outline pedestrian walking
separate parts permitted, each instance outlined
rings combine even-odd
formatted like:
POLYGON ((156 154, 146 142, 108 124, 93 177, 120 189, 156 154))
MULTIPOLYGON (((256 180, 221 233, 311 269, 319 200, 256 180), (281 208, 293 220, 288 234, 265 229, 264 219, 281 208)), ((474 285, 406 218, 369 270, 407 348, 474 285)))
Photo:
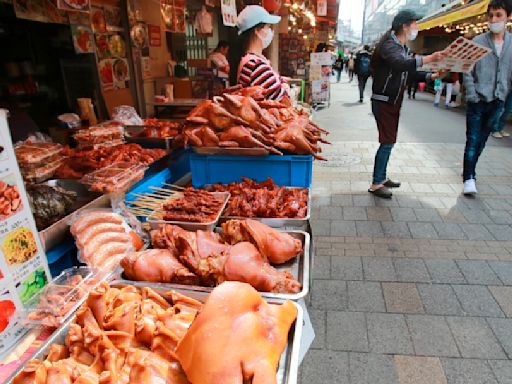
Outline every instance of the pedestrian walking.
POLYGON ((454 86, 457 81, 458 83, 459 77, 458 73, 454 72, 449 72, 440 80, 440 84, 436 92, 434 103, 434 106, 437 107, 439 106, 440 100, 444 89, 446 88, 445 108, 450 108, 454 86))
POLYGON ((339 54, 334 64, 334 69, 336 72, 337 83, 339 83, 340 82, 341 74, 343 70, 344 62, 344 60, 341 54, 339 54))
MULTIPOLYGON (((419 84, 418 79, 417 81, 417 76, 409 76, 408 78, 407 91, 409 100, 410 98, 415 99, 419 84)), ((412 53, 412 58, 416 59, 417 54, 416 53, 412 53)))
POLYGON ((509 118, 512 113, 512 91, 510 91, 506 100, 503 111, 495 129, 492 136, 500 139, 506 137, 510 137, 509 133, 505 131, 505 127, 509 118))
POLYGON ((396 140, 400 113, 408 77, 416 75, 418 80, 424 81, 437 78, 439 74, 424 73, 422 80, 418 76, 417 69, 425 64, 440 61, 444 56, 444 52, 437 52, 431 55, 412 58, 406 45, 406 41, 412 41, 417 37, 418 31, 416 21, 421 18, 410 10, 403 10, 398 13, 393 20, 391 29, 382 37, 373 53, 370 68, 373 78, 372 110, 378 127, 380 147, 376 153, 372 184, 368 192, 382 198, 392 198, 391 188, 398 188, 402 184, 387 179, 387 168, 390 156, 396 140))
POLYGON ((490 53, 477 62, 472 72, 464 74, 464 84, 466 91, 467 106, 466 111, 466 143, 464 155, 463 180, 464 184, 463 191, 465 195, 473 195, 477 193, 476 180, 476 169, 477 163, 484 149, 489 136, 498 123, 502 114, 505 102, 511 88, 512 72, 512 37, 506 30, 506 25, 512 10, 505 0, 490 0, 487 12, 489 27, 489 31, 475 37, 474 42, 492 49, 490 53))
POLYGON ((351 82, 353 81, 355 72, 354 73, 355 63, 355 59, 353 53, 351 53, 348 62, 348 67, 349 77, 349 81, 351 82))
POLYGON ((369 45, 365 45, 362 51, 358 52, 356 56, 355 63, 355 72, 358 78, 359 96, 360 94, 359 102, 363 104, 364 93, 368 79, 370 75, 370 66, 371 56, 370 49, 369 45))

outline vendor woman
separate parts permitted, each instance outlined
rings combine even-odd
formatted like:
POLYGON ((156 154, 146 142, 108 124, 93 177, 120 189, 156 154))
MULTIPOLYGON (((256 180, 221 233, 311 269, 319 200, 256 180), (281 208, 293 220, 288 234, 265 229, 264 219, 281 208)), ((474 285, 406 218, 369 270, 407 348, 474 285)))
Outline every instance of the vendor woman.
POLYGON ((274 35, 273 25, 278 24, 282 17, 269 14, 263 7, 255 5, 250 5, 243 9, 239 14, 237 24, 241 41, 242 55, 238 70, 237 80, 243 87, 254 86, 263 86, 267 91, 266 95, 268 99, 276 100, 280 100, 285 96, 289 96, 289 86, 283 78, 272 67, 269 60, 263 54, 263 50, 267 48, 272 42, 274 35))

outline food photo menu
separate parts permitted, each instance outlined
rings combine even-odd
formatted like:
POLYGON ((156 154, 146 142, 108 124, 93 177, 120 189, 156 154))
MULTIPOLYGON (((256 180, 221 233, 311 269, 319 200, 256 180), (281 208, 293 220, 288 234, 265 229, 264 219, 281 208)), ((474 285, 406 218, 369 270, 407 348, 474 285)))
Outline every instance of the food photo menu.
POLYGON ((23 315, 24 307, 29 300, 43 289, 51 278, 47 263, 47 259, 40 241, 16 158, 8 126, 7 111, 0 109, 0 244, 0 358, 4 356, 28 330, 23 324, 23 315))

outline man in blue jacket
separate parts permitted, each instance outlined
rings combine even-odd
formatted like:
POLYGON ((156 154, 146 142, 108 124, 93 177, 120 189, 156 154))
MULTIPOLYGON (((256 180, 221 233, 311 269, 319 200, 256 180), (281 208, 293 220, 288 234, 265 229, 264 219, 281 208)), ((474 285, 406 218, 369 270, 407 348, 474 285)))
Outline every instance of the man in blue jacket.
POLYGON ((465 148, 463 178, 465 195, 473 195, 477 193, 476 182, 476 167, 478 160, 484 149, 488 138, 493 129, 497 124, 503 110, 504 103, 509 92, 512 78, 512 37, 506 30, 506 24, 512 10, 505 0, 491 0, 487 12, 489 27, 489 31, 474 38, 474 42, 492 49, 492 52, 477 62, 472 72, 464 75, 464 84, 466 91, 467 112, 466 121, 467 130, 466 135, 467 139, 465 148))

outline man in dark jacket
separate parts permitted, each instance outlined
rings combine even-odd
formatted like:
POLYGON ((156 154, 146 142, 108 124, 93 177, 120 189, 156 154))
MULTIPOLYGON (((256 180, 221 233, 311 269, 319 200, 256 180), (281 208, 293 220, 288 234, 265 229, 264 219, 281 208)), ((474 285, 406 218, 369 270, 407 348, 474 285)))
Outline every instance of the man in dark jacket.
MULTIPOLYGON (((431 55, 423 57, 419 55, 415 58, 410 57, 409 50, 405 44, 415 39, 418 33, 416 21, 420 19, 413 11, 403 10, 396 15, 392 24, 392 29, 385 34, 377 45, 372 57, 370 68, 373 78, 372 110, 378 126, 380 146, 376 154, 372 185, 368 192, 382 198, 392 198, 392 193, 389 188, 400 188, 400 183, 391 181, 387 177, 387 167, 393 146, 396 143, 399 117, 405 91, 409 76, 419 76, 416 69, 426 64, 439 61, 445 56, 442 52, 437 52, 431 55)), ((417 80, 422 81, 437 78, 438 74, 425 73, 424 78, 417 80)))
POLYGON ((355 63, 355 71, 357 75, 358 79, 359 92, 360 96, 359 102, 363 103, 364 96, 364 92, 366 85, 368 79, 370 75, 370 69, 371 55, 369 51, 370 47, 367 45, 365 45, 362 51, 358 52, 356 56, 355 63))

